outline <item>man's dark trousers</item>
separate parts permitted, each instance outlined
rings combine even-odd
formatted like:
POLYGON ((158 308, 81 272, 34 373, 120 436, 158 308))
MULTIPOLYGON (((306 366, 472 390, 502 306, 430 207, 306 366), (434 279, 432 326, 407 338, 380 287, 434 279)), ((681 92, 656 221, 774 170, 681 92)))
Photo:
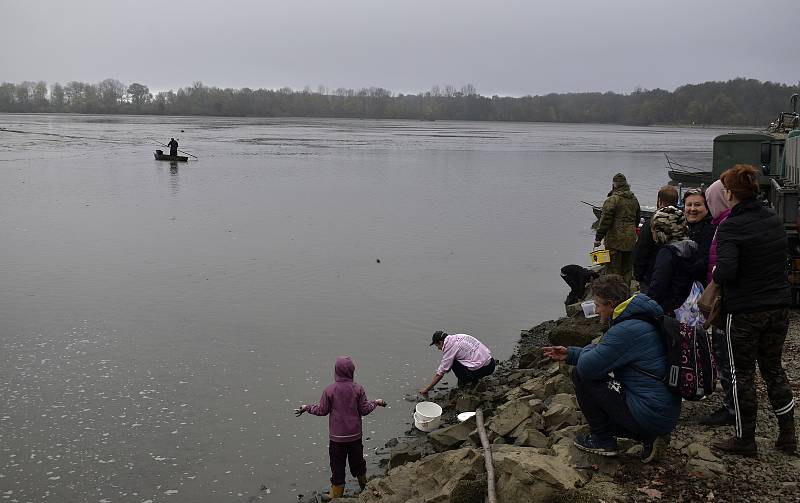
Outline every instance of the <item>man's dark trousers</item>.
POLYGON ((464 385, 476 382, 483 377, 490 375, 494 372, 496 365, 495 361, 493 358, 483 366, 477 369, 471 370, 456 360, 454 360, 451 369, 458 379, 458 385, 464 385))
POLYGON ((610 377, 602 380, 582 380, 575 368, 571 372, 577 399, 583 414, 589 424, 591 434, 601 440, 609 440, 613 437, 622 437, 642 441, 653 441, 655 436, 644 431, 634 419, 627 405, 624 388, 622 383, 610 377))

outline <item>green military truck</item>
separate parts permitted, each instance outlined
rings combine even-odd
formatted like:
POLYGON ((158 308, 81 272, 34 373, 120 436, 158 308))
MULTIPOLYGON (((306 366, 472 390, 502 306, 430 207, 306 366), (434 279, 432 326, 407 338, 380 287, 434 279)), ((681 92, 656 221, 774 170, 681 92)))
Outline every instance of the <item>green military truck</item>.
POLYGON ((792 288, 794 304, 800 303, 800 235, 797 230, 800 226, 800 118, 796 110, 798 95, 792 95, 793 112, 782 112, 776 121, 772 123, 766 131, 749 133, 729 133, 717 136, 714 140, 712 168, 712 180, 716 180, 726 170, 737 164, 747 164, 762 168, 759 182, 763 195, 782 220, 788 236, 790 248, 789 253, 788 278, 792 288))

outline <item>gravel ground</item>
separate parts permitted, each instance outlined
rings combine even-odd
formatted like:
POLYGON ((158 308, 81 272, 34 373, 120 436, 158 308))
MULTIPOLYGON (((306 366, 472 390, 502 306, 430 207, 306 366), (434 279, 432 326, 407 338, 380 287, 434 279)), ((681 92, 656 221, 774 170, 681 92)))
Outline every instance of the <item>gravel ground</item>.
MULTIPOLYGON (((759 405, 757 432, 759 455, 755 458, 717 454, 727 470, 727 476, 706 478, 692 474, 686 465, 688 456, 682 451, 674 448, 669 449, 666 459, 660 463, 644 466, 636 460, 626 461, 627 466, 620 473, 616 482, 624 486, 634 500, 754 502, 800 502, 800 457, 789 456, 775 450, 773 446, 778 430, 778 426, 770 407, 764 383, 759 377, 757 381, 759 405)), ((712 440, 733 435, 733 427, 708 428, 695 424, 698 418, 715 410, 721 406, 722 393, 716 393, 707 400, 700 402, 684 402, 680 423, 673 435, 673 444, 696 442, 709 447, 712 440)), ((800 312, 790 312, 790 327, 784 351, 783 363, 794 391, 795 398, 800 400, 800 312)))

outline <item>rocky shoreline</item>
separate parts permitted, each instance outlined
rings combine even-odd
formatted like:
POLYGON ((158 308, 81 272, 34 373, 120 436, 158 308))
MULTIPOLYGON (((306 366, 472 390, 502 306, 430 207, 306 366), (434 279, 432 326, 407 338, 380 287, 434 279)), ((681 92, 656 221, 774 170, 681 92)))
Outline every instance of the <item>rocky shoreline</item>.
MULTIPOLYGON (((599 321, 585 319, 577 312, 571 317, 545 322, 522 333, 514 354, 473 389, 438 389, 431 397, 444 408, 441 428, 427 435, 412 428, 404 436, 388 441, 384 452, 385 474, 372 477, 364 491, 356 495, 348 481, 348 497, 341 502, 383 503, 484 502, 486 487, 486 473, 474 418, 459 424, 456 414, 483 408, 496 474, 498 502, 557 501, 599 502, 622 501, 800 501, 800 459, 775 451, 772 445, 777 435, 777 424, 770 410, 763 383, 759 379, 758 458, 719 455, 710 449, 711 439, 732 434, 732 427, 710 429, 697 424, 696 419, 718 408, 722 400, 720 391, 702 402, 684 402, 681 417, 664 460, 646 465, 639 460, 640 445, 632 441, 621 441, 622 455, 617 458, 603 458, 577 450, 572 443, 574 436, 588 429, 574 397, 568 366, 551 362, 540 355, 542 345, 583 345, 600 335, 599 321)), ((800 314, 793 311, 783 361, 796 396, 800 396, 800 314)), ((298 498, 302 502, 321 501, 321 495, 314 491, 298 498)))

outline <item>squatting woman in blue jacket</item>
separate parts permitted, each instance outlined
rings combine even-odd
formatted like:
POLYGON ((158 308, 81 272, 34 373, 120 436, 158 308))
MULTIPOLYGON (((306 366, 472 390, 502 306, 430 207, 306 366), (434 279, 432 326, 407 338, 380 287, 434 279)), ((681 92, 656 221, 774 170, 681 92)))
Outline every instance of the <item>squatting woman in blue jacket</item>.
POLYGON ((617 437, 631 438, 643 442, 642 460, 646 463, 660 457, 667 445, 666 438, 675 427, 680 413, 681 398, 667 388, 666 384, 642 372, 665 376, 668 367, 664 343, 655 326, 639 317, 654 318, 664 313, 658 303, 641 293, 630 297, 629 288, 619 275, 606 275, 592 282, 594 301, 602 323, 610 325, 599 344, 592 344, 582 348, 557 346, 543 348, 544 354, 555 361, 563 361, 574 366, 572 377, 579 405, 589 424, 590 434, 577 437, 574 444, 580 449, 606 456, 618 455, 617 437))

